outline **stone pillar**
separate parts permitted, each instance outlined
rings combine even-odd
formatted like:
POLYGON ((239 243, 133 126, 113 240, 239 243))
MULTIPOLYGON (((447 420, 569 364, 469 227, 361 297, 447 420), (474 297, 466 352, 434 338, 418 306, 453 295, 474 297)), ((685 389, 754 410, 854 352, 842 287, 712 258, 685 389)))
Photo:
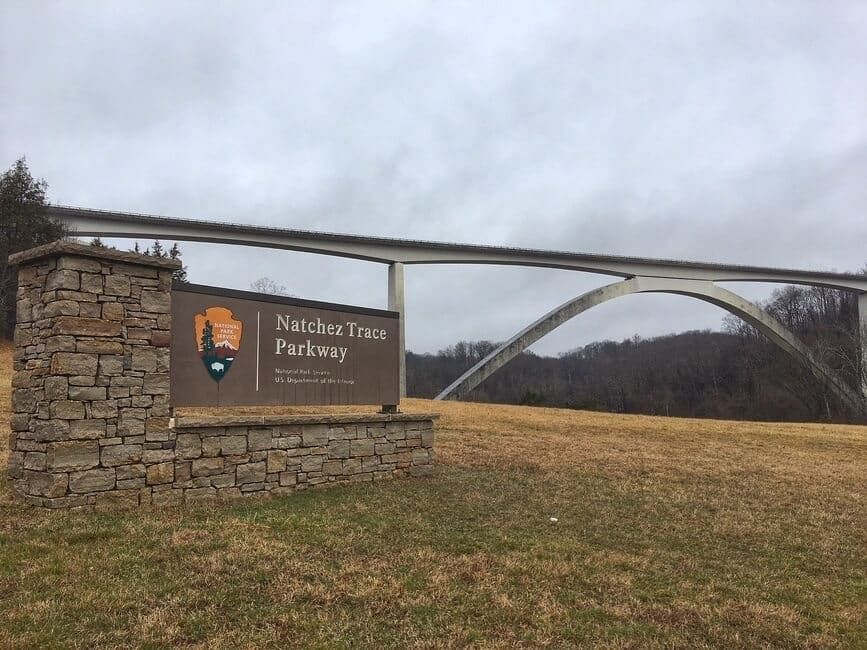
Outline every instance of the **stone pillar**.
POLYGON ((399 374, 400 398, 406 397, 406 359, 405 336, 405 308, 404 275, 403 263, 397 262, 390 264, 388 274, 388 310, 399 312, 399 374))
POLYGON ((33 505, 54 508, 149 504, 162 491, 171 489, 174 478, 174 434, 170 426, 169 377, 171 326, 171 274, 181 264, 176 261, 60 241, 12 255, 9 263, 19 267, 12 406, 9 475, 14 492, 33 505))

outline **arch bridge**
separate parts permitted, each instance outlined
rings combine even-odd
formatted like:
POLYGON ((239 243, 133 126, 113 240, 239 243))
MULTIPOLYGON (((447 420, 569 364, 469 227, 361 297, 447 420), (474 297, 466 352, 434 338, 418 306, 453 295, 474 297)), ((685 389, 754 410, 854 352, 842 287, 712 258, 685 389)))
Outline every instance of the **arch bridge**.
POLYGON ((401 396, 405 396, 404 266, 415 264, 474 264, 507 265, 561 269, 615 276, 621 280, 569 300, 511 337, 445 389, 436 399, 456 398, 463 396, 533 343, 563 323, 594 306, 621 296, 637 293, 665 293, 689 296, 716 305, 748 322, 812 372, 849 408, 859 413, 867 410, 867 385, 863 381, 860 390, 853 389, 781 323, 749 300, 716 284, 720 282, 765 282, 827 287, 857 293, 861 334, 861 369, 867 366, 867 275, 735 265, 425 241, 340 234, 116 212, 61 206, 50 206, 49 216, 66 224, 75 235, 92 237, 155 238, 178 241, 218 243, 289 250, 377 262, 388 266, 388 308, 400 312, 400 372, 401 396))

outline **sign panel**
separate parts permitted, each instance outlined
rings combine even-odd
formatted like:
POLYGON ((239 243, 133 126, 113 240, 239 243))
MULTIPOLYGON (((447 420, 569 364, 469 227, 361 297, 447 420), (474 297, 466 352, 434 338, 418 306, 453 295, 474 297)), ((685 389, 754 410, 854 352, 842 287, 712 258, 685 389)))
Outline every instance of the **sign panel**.
POLYGON ((345 404, 395 405, 399 403, 399 313, 190 284, 176 284, 172 292, 171 396, 172 406, 340 405, 345 404))

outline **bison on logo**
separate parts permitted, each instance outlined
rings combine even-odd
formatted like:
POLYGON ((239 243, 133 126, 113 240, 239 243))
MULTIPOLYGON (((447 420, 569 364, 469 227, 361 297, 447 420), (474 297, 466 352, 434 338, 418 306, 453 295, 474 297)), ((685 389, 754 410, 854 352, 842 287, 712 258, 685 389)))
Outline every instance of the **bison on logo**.
POLYGON ((204 314, 195 314, 195 332, 200 357, 212 378, 219 383, 231 367, 240 349, 243 325, 241 321, 234 318, 231 310, 223 307, 210 307, 205 310, 204 314))

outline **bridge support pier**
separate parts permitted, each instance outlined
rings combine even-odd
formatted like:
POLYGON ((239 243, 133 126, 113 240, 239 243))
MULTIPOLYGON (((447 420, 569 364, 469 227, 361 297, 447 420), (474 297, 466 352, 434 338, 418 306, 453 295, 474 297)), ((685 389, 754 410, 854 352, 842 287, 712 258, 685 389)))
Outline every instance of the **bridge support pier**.
POLYGON ((867 400, 867 293, 862 293, 858 295, 859 334, 860 352, 861 354, 860 359, 859 370, 862 393, 867 400))
POLYGON ((388 275, 388 309, 400 313, 399 324, 399 376, 400 398, 406 397, 406 360, 405 337, 405 300, 404 277, 404 264, 399 262, 389 264, 388 275))

